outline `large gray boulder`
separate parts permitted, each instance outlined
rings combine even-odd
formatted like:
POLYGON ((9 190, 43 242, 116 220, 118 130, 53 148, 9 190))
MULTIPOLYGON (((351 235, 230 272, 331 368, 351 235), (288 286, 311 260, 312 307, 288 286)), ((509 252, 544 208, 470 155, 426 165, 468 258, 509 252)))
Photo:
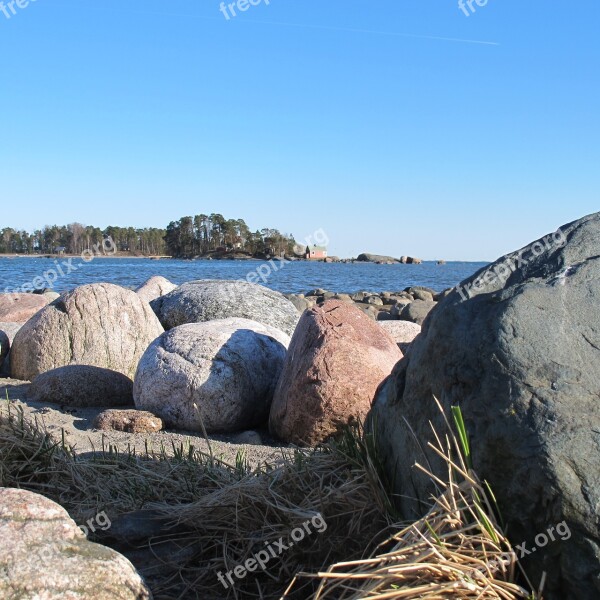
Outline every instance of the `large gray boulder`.
POLYGON ((526 543, 523 559, 530 576, 538 583, 544 570, 548 573, 544 596, 550 600, 566 599, 589 600, 600 598, 600 378, 600 212, 575 222, 480 271, 443 299, 427 320, 404 360, 399 363, 378 394, 371 415, 371 427, 377 427, 376 437, 405 519, 423 515, 435 490, 431 479, 412 466, 417 462, 432 469, 439 478, 447 477, 447 468, 426 446, 432 439, 430 421, 440 434, 445 431, 444 422, 433 398, 438 397, 447 413, 452 405, 460 405, 470 437, 475 471, 491 485, 513 544, 526 543), (572 534, 559 537, 556 526, 564 521, 572 534), (555 540, 546 545, 540 534, 555 540))
POLYGON ((134 397, 136 408, 151 412, 161 418, 169 428, 202 432, 202 422, 208 432, 234 432, 252 428, 266 422, 275 389, 283 364, 290 338, 279 330, 248 319, 228 319, 183 325, 167 331, 150 346, 140 361, 134 383, 134 397))
POLYGON ((133 405, 133 383, 131 379, 121 373, 106 369, 87 365, 69 365, 42 373, 34 378, 30 387, 29 394, 33 400, 38 402, 59 404, 71 407, 115 407, 133 405))
POLYGON ((150 302, 160 297, 169 293, 178 287, 167 279, 161 276, 153 276, 137 288, 135 291, 140 297, 147 302, 150 302))
POLYGON ((81 286, 65 294, 31 318, 16 335, 11 350, 11 368, 13 377, 22 380, 31 380, 41 373, 67 365, 90 365, 119 372, 133 379, 139 360, 146 349, 164 330, 149 305, 134 292, 112 284, 101 283, 81 286))
MULTIPOLYGON (((76 599, 97 600, 151 600, 151 594, 132 565, 125 557, 106 547, 88 541, 82 531, 61 506, 40 495, 20 489, 0 488, 0 589, 0 598, 26 600, 72 600, 76 599)), ((102 515, 102 523, 110 523, 102 515)))
POLYGON ((245 318, 263 323, 292 335, 299 318, 298 312, 294 305, 280 293, 259 285, 242 281, 218 280, 202 280, 185 283, 172 292, 153 301, 151 304, 166 330, 183 324, 201 322, 229 318, 245 318))

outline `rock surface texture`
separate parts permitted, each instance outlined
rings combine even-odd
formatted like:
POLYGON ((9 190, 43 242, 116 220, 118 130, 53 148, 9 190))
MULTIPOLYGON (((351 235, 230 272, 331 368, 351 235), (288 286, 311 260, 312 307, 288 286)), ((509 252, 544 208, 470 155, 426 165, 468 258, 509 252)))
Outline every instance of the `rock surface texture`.
POLYGON ((287 347, 291 339, 285 333, 257 322, 246 319, 228 319, 183 325, 167 331, 151 345, 141 359, 134 383, 134 396, 136 407, 141 410, 147 410, 160 417, 169 428, 202 432, 202 423, 208 432, 226 433, 245 430, 266 423, 275 387, 282 369, 287 347))
POLYGON ((35 294, 19 293, 13 294, 0 294, 0 322, 8 322, 25 323, 48 304, 49 300, 44 296, 35 294))
POLYGON ((424 300, 416 300, 405 306, 400 313, 400 319, 421 325, 422 325, 428 315, 436 306, 436 302, 424 300))
POLYGON ((147 302, 150 302, 160 297, 169 293, 177 288, 177 286, 167 279, 161 276, 153 276, 135 290, 138 296, 147 302))
POLYGON ((34 378, 29 391, 32 399, 38 402, 53 403, 71 407, 109 407, 133 405, 133 383, 131 379, 121 373, 102 368, 85 365, 70 365, 42 373, 34 378))
POLYGON ((163 426, 162 420, 153 414, 146 411, 130 410, 115 410, 111 409, 103 412, 98 415, 94 421, 94 428, 105 431, 121 431, 131 433, 154 433, 162 430, 163 426))
POLYGON ((408 348, 421 331, 421 326, 412 322, 404 321, 399 321, 387 320, 385 321, 378 321, 379 326, 380 326, 389 333, 404 354, 408 348))
POLYGON ((88 541, 81 530, 63 508, 46 498, 28 491, 0 487, 0 589, 0 598, 27 600, 151 600, 151 595, 141 578, 127 559, 111 549, 88 541))
POLYGON ((30 319, 16 335, 11 350, 11 368, 13 377, 22 380, 31 380, 41 373, 67 365, 88 365, 116 371, 133 378, 140 358, 151 342, 155 340, 164 330, 149 305, 138 297, 134 292, 112 284, 101 283, 81 286, 62 296, 30 319))
POLYGON ((10 375, 10 362, 8 358, 12 342, 16 334, 22 326, 22 323, 0 322, 0 375, 10 375))
POLYGON ((600 598, 600 378, 600 212, 575 222, 480 271, 445 298, 425 322, 422 332, 377 396, 372 413, 381 452, 401 500, 403 517, 422 516, 433 490, 431 480, 412 466, 417 462, 431 465, 438 477, 446 477, 446 467, 426 447, 431 438, 430 420, 441 434, 446 428, 432 397, 438 397, 447 413, 453 404, 461 407, 470 437, 475 471, 492 486, 512 543, 535 547, 536 536, 565 521, 572 535, 569 539, 558 540, 523 557, 529 577, 539 584, 542 571, 548 572, 544 596, 550 600, 566 599, 589 600, 600 598))
POLYGON ((245 318, 273 327, 291 335, 298 321, 299 315, 294 305, 281 294, 262 286, 242 281, 212 280, 202 280, 183 284, 167 295, 153 301, 151 305, 167 330, 183 324, 209 321, 217 319, 234 318, 245 318))
POLYGON ((309 309, 302 316, 290 345, 283 372, 277 386, 269 421, 271 432, 282 440, 296 444, 313 446, 339 433, 342 426, 366 418, 378 386, 390 373, 395 364, 402 359, 402 353, 387 332, 353 305, 339 300, 329 300, 323 306, 309 309))

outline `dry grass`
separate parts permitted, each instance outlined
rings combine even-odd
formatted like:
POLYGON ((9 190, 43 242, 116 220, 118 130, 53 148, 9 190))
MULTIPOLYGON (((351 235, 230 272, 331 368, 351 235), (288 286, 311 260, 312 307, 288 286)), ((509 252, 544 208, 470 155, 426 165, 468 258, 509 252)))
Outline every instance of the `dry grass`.
MULTIPOLYGON (((426 518, 408 527, 394 526, 397 521, 371 438, 351 431, 338 443, 313 452, 291 451, 276 464, 250 470, 241 455, 233 466, 189 448, 179 448, 171 458, 164 452, 139 456, 108 451, 78 457, 62 443, 53 442, 46 433, 7 403, 0 411, 0 485, 28 489, 42 494, 63 505, 78 524, 104 511, 114 526, 98 539, 127 555, 147 580, 156 600, 193 599, 242 599, 371 598, 527 598, 526 592, 513 584, 515 571, 492 566, 493 558, 511 549, 499 532, 481 485, 463 464, 449 462, 449 482, 438 482, 447 487, 426 518), (322 514, 328 529, 319 535, 316 531, 269 563, 267 568, 236 582, 235 588, 225 589, 217 578, 217 572, 226 573, 277 540, 284 538, 317 512, 322 514), (122 531, 134 514, 149 530, 132 544, 126 544, 122 531)), ((444 455, 450 457, 450 442, 447 438, 444 455)))

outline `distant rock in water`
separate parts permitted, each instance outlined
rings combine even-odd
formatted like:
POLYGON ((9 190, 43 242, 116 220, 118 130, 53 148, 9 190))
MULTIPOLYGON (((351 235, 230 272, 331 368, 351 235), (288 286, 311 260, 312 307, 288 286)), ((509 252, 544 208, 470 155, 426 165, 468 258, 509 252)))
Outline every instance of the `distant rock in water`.
MULTIPOLYGON (((24 490, 0 487, 0 573, 0 598, 41 599, 57 600, 79 598, 89 600, 151 600, 151 594, 132 565, 126 558, 110 548, 88 541, 83 532, 71 518, 65 509, 43 496, 24 490)), ((106 521, 102 515, 102 527, 110 527, 110 521, 106 521)))
POLYGON ((304 312, 292 339, 272 405, 269 423, 271 432, 282 440, 299 445, 313 446, 340 433, 344 425, 362 420, 366 417, 378 386, 389 374, 394 366, 402 357, 402 353, 388 333, 353 305, 339 300, 329 300, 320 307, 314 307, 304 312))
POLYGON ((166 329, 189 323, 195 323, 228 318, 246 318, 273 327, 292 335, 299 318, 298 311, 293 304, 280 293, 260 285, 244 281, 226 280, 202 280, 185 283, 170 293, 153 301, 151 305, 166 329))
POLYGON ((389 262, 394 263, 399 263, 400 260, 392 257, 367 253, 362 253, 355 259, 359 262, 385 263, 389 262))
POLYGON ((423 260, 419 258, 412 257, 406 256, 402 256, 400 260, 401 264, 422 264, 423 260))
POLYGON ((441 435, 447 429, 433 397, 438 398, 448 414, 452 405, 460 406, 467 425, 475 471, 491 485, 511 541, 530 549, 521 559, 529 577, 537 586, 544 571, 548 574, 543 596, 549 600, 569 599, 596 600, 600 595, 600 533, 597 516, 600 505, 600 291, 600 212, 577 221, 486 267, 448 294, 424 322, 423 330, 377 395, 371 415, 380 452, 398 496, 403 518, 423 517, 435 491, 433 480, 414 467, 416 462, 425 465, 441 478, 447 477, 447 465, 428 449, 427 442, 432 440, 430 421, 441 435))

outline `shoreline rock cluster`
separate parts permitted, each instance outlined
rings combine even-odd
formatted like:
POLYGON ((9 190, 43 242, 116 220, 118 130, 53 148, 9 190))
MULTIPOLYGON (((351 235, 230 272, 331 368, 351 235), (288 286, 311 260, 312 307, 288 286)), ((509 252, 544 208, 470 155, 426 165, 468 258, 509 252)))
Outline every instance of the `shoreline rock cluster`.
MULTIPOLYGON (((176 286, 162 277, 153 277, 134 291, 106 283, 82 285, 52 301, 36 301, 37 310, 26 322, 0 327, 0 346, 7 373, 19 381, 32 381, 29 391, 32 400, 72 408, 105 407, 108 412, 95 420, 104 430, 114 424, 114 430, 139 432, 147 425, 149 433, 163 427, 170 430, 229 434, 267 428, 286 444, 315 445, 336 434, 346 423, 365 420, 378 386, 420 332, 421 313, 404 311, 411 304, 423 302, 429 311, 435 291, 415 287, 395 294, 333 294, 319 290, 291 301, 279 293, 256 284, 239 281, 203 280, 176 286), (307 418, 305 401, 313 396, 313 414, 307 418), (279 399, 276 413, 272 406, 274 399, 279 399), (343 370, 353 364, 351 372, 343 370)), ((25 316, 19 304, 20 300, 28 310, 31 294, 13 300, 10 310, 0 314, 25 316)))

